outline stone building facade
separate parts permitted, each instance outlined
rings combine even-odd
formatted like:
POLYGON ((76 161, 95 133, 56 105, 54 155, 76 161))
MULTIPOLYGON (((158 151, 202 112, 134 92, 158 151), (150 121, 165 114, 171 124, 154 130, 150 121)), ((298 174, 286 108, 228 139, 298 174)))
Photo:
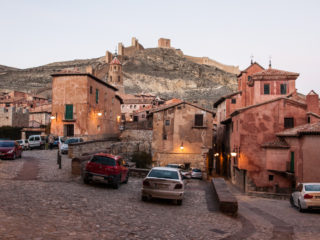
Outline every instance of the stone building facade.
POLYGON ((9 107, 0 107, 0 127, 4 126, 21 127, 27 127, 29 122, 29 112, 28 110, 23 108, 9 107))
POLYGON ((120 110, 122 100, 117 94, 117 88, 103 81, 88 73, 70 72, 53 74, 52 87, 52 115, 54 118, 51 124, 51 133, 60 136, 80 136, 86 139, 101 139, 111 137, 118 137, 120 132, 119 127, 121 115, 120 110))
POLYGON ((212 148, 212 122, 214 113, 191 103, 180 101, 180 102, 162 106, 150 112, 153 120, 153 139, 152 144, 153 164, 156 166, 164 166, 170 163, 185 164, 186 166, 198 168, 205 172, 209 171, 210 154, 209 153, 212 148))

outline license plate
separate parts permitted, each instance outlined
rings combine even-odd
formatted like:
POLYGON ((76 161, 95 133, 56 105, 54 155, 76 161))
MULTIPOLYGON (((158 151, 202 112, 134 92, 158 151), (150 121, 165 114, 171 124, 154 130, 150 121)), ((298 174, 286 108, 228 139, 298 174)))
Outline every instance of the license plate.
POLYGON ((102 181, 104 181, 104 177, 100 176, 93 176, 93 180, 102 181))
POLYGON ((160 189, 167 189, 168 187, 168 185, 164 184, 155 184, 155 188, 160 189))

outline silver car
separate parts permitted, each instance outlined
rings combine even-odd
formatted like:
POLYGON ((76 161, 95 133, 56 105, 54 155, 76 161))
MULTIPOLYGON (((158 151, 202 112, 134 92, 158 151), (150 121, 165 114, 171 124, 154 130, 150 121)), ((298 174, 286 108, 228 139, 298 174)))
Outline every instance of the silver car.
POLYGON ((298 207, 299 211, 302 212, 307 209, 320 208, 320 183, 299 183, 297 187, 296 191, 291 194, 290 201, 291 205, 294 206, 298 207))
POLYGON ((202 178, 202 173, 201 169, 195 168, 193 168, 191 172, 191 178, 203 179, 202 178))
POLYGON ((183 199, 185 186, 183 181, 179 170, 175 168, 161 167, 155 167, 150 170, 147 176, 143 181, 143 185, 141 191, 141 197, 143 201, 153 198, 170 199, 176 200, 177 205, 181 205, 183 199))

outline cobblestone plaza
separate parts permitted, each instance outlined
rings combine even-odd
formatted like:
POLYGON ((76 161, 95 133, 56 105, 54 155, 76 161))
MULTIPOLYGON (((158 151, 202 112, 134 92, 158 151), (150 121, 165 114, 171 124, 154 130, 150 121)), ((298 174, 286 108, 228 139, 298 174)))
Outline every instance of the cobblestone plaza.
POLYGON ((194 180, 186 180, 186 191, 183 206, 178 206, 170 201, 156 200, 145 202, 140 201, 141 178, 130 178, 128 184, 122 184, 117 191, 105 185, 97 184, 84 185, 79 177, 71 177, 71 161, 64 155, 62 169, 58 169, 56 162, 56 150, 35 150, 24 152, 22 159, 0 161, 0 239, 147 239, 320 239, 320 215, 318 211, 302 213, 291 207, 288 201, 245 196, 230 185, 231 190, 236 196, 239 202, 239 209, 238 216, 233 218, 220 213, 209 182, 194 180))

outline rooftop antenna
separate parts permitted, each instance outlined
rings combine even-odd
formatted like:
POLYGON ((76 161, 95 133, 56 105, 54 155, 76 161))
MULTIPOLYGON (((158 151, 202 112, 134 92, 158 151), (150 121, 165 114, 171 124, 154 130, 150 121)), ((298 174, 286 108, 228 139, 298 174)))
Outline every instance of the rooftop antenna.
POLYGON ((271 62, 271 60, 272 58, 270 54, 269 59, 269 68, 271 68, 272 67, 271 62))
POLYGON ((253 59, 254 57, 252 53, 250 57, 251 59, 251 66, 253 63, 253 59))

